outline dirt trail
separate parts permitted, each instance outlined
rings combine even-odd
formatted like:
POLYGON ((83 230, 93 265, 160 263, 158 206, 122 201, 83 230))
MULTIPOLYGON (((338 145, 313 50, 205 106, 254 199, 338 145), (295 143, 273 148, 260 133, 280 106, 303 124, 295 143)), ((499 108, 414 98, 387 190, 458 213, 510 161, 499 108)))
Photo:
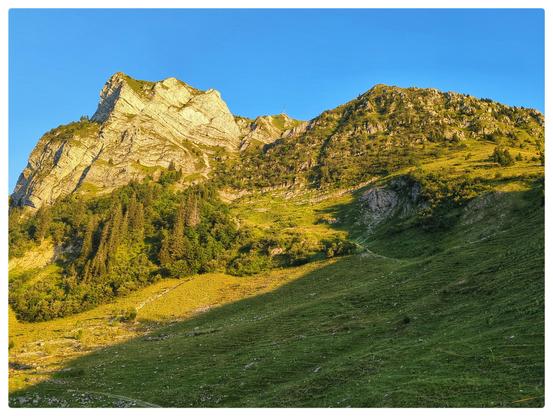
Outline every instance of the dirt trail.
POLYGON ((115 394, 104 392, 93 391, 83 390, 77 390, 69 389, 68 392, 71 392, 83 394, 102 395, 107 397, 114 398, 125 401, 130 402, 134 404, 140 405, 141 407, 152 408, 161 408, 161 406, 148 402, 138 399, 131 398, 126 396, 115 394))
POLYGON ((374 253, 373 251, 366 247, 366 242, 370 236, 366 236, 362 238, 360 237, 353 240, 353 241, 363 247, 363 252, 359 254, 361 258, 367 257, 378 258, 397 262, 401 262, 402 260, 400 259, 388 257, 377 253, 374 253))
POLYGON ((364 248, 364 252, 363 252, 359 255, 362 257, 368 257, 377 258, 399 262, 401 261, 401 259, 393 258, 382 255, 375 253, 367 248, 364 248))
POLYGON ((163 290, 159 293, 155 295, 148 298, 138 305, 136 308, 137 311, 141 309, 148 304, 158 299, 181 286, 183 284, 187 282, 186 278, 183 281, 169 288, 167 288, 163 290))

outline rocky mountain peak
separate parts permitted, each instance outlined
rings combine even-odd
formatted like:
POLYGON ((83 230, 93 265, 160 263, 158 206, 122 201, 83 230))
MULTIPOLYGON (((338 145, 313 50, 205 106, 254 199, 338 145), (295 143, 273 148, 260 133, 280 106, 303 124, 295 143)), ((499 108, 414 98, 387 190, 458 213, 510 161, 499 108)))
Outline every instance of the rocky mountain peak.
POLYGON ((196 89, 173 77, 156 82, 143 81, 134 79, 123 73, 118 72, 109 79, 101 91, 99 105, 91 120, 100 123, 121 121, 128 122, 130 118, 137 116, 155 123, 162 129, 172 127, 172 134, 203 144, 224 146, 230 150, 237 150, 239 142, 240 130, 234 121, 234 117, 223 100, 220 93, 213 89, 203 91, 196 89), (191 128, 195 134, 186 134, 191 128))
POLYGON ((182 172, 184 180, 197 180, 210 174, 210 156, 216 148, 223 148, 230 152, 238 152, 243 134, 219 92, 213 89, 202 91, 194 88, 172 77, 156 82, 136 80, 121 72, 117 72, 109 78, 100 93, 100 100, 96 111, 90 121, 83 120, 53 129, 42 137, 30 156, 28 165, 21 174, 12 196, 12 204, 37 208, 44 204, 50 204, 59 197, 78 191, 100 193, 107 192, 132 180, 141 180, 148 176, 155 177, 170 166, 182 172))

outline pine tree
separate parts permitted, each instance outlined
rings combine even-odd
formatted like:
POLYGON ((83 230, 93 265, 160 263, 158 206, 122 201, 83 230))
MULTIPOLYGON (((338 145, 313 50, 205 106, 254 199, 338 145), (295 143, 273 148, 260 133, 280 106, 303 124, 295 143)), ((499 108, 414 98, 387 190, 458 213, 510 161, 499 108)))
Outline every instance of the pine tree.
POLYGON ((81 280, 86 283, 90 282, 92 276, 91 267, 91 260, 87 260, 85 264, 81 273, 81 280))
POLYGON ((188 197, 186 207, 186 220, 185 224, 189 227, 194 227, 198 225, 200 221, 199 209, 198 204, 198 199, 196 195, 191 193, 188 197))
POLYGON ((144 209, 143 205, 140 201, 137 205, 136 211, 133 220, 133 231, 137 241, 142 241, 144 237, 144 228, 145 224, 144 213, 144 209))
POLYGON ((170 244, 170 240, 169 233, 165 229, 161 229, 161 247, 158 256, 159 261, 161 266, 165 267, 171 263, 170 244))
POLYGON ((144 210, 143 206, 141 202, 137 201, 136 197, 133 193, 129 203, 128 214, 128 225, 130 233, 130 240, 139 242, 143 240, 144 230, 144 210))
POLYGON ((137 207, 137 203, 136 195, 133 193, 130 198, 127 207, 127 211, 129 219, 129 225, 132 229, 132 225, 133 219, 135 215, 137 207))
POLYGON ((151 206, 154 199, 154 189, 153 189, 155 185, 151 184, 148 184, 148 185, 144 191, 143 197, 141 199, 145 208, 147 208, 151 206))
POLYGON ((91 216, 89 219, 85 229, 82 246, 81 247, 80 258, 84 261, 89 258, 92 252, 93 246, 93 238, 95 230, 96 224, 96 220, 94 216, 91 216))
POLYGON ((170 239, 170 251, 172 259, 179 259, 183 257, 185 253, 185 239, 184 234, 186 218, 186 209, 185 204, 181 201, 178 207, 175 220, 172 231, 170 239))
POLYGON ((122 239, 123 241, 128 238, 129 218, 128 210, 126 210, 123 216, 119 230, 120 234, 119 238, 120 242, 122 239))
POLYGON ((37 211, 35 219, 36 221, 34 234, 34 238, 36 242, 41 242, 45 238, 49 231, 52 220, 50 209, 44 206, 43 206, 37 211))
POLYGON ((123 217, 121 204, 117 204, 112 210, 112 214, 110 220, 110 230, 109 237, 107 242, 107 246, 108 254, 113 254, 116 250, 119 243, 124 236, 122 234, 122 223, 123 217))
POLYGON ((107 269, 107 252, 108 240, 110 233, 111 223, 107 222, 103 225, 98 248, 94 256, 91 263, 90 271, 92 276, 99 276, 105 273, 107 269))

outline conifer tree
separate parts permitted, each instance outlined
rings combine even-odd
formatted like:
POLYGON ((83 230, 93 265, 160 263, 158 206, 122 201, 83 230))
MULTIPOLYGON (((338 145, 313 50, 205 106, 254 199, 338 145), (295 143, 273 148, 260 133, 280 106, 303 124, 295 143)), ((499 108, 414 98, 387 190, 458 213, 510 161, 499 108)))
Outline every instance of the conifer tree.
POLYGON ((91 260, 87 260, 85 264, 81 273, 81 280, 85 283, 91 282, 90 281, 92 276, 91 267, 91 260))
POLYGON ((90 271, 93 276, 97 276, 101 275, 105 273, 107 268, 107 252, 108 240, 110 233, 111 224, 107 221, 103 226, 99 241, 98 248, 92 260, 90 271))
POLYGON ((37 211, 36 218, 36 222, 34 234, 34 238, 36 242, 41 242, 46 236, 49 231, 52 220, 50 209, 44 206, 43 206, 37 211))
POLYGON ((200 221, 199 209, 198 204, 198 197, 194 194, 190 193, 187 200, 186 209, 186 220, 185 224, 189 227, 194 227, 198 225, 200 221))
POLYGON ((159 261, 161 266, 165 267, 171 263, 170 245, 170 241, 169 234, 165 229, 161 229, 161 247, 158 256, 159 261))
POLYGON ((119 239, 120 241, 124 241, 128 237, 129 219, 128 210, 126 210, 123 216, 120 227, 119 234, 120 232, 119 239))
POLYGON ((172 259, 179 259, 183 257, 185 253, 185 241, 184 232, 186 220, 186 209, 185 204, 181 201, 178 207, 173 228, 171 235, 170 242, 170 251, 172 259))
POLYGON ((109 237, 107 243, 107 254, 113 254, 116 250, 118 245, 123 236, 122 235, 122 220, 123 222, 122 208, 119 202, 112 210, 112 214, 110 220, 110 230, 109 237))
POLYGON ((133 198, 131 199, 128 212, 129 212, 128 217, 129 224, 128 226, 130 234, 130 240, 139 242, 143 240, 144 232, 144 209, 142 203, 137 201, 133 194, 133 198))
POLYGON ((94 216, 91 216, 89 219, 84 232, 83 241, 81 248, 80 257, 83 261, 89 258, 92 252, 93 246, 93 237, 95 230, 96 224, 96 220, 94 216))

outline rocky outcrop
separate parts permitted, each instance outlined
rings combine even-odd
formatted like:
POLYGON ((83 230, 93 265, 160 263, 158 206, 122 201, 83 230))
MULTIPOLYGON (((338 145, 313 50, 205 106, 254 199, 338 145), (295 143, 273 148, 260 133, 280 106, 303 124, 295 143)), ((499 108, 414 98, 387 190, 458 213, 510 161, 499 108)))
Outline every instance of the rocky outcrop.
POLYGON ((54 129, 43 136, 31 154, 28 164, 20 176, 12 196, 12 204, 37 208, 44 204, 50 204, 59 197, 76 191, 87 192, 107 192, 132 180, 140 180, 149 175, 154 177, 171 165, 182 171, 184 180, 207 176, 210 170, 209 157, 216 148, 223 148, 231 152, 238 151, 243 134, 220 94, 214 90, 200 91, 174 78, 169 78, 159 82, 138 81, 122 73, 116 73, 107 82, 101 92, 99 105, 91 120, 84 120, 54 129))
POLYGON ((360 219, 362 224, 366 227, 368 233, 374 232, 375 228, 384 221, 397 215, 401 218, 404 218, 427 206, 421 195, 421 188, 420 184, 409 181, 402 177, 398 177, 385 185, 375 186, 371 187, 362 193, 359 200, 361 211, 360 219))
POLYGON ((463 210, 463 213, 461 217, 461 223, 464 225, 472 225, 482 221, 487 217, 493 216, 495 220, 493 224, 494 228, 499 228, 507 214, 512 208, 507 205, 511 200, 507 198, 505 192, 493 191, 479 195, 467 203, 463 210))
POLYGON ((300 134, 305 131, 308 122, 302 122, 291 118, 285 114, 259 116, 254 120, 241 117, 236 118, 242 134, 242 139, 240 149, 244 150, 252 145, 267 144, 272 143, 278 139, 300 134))

